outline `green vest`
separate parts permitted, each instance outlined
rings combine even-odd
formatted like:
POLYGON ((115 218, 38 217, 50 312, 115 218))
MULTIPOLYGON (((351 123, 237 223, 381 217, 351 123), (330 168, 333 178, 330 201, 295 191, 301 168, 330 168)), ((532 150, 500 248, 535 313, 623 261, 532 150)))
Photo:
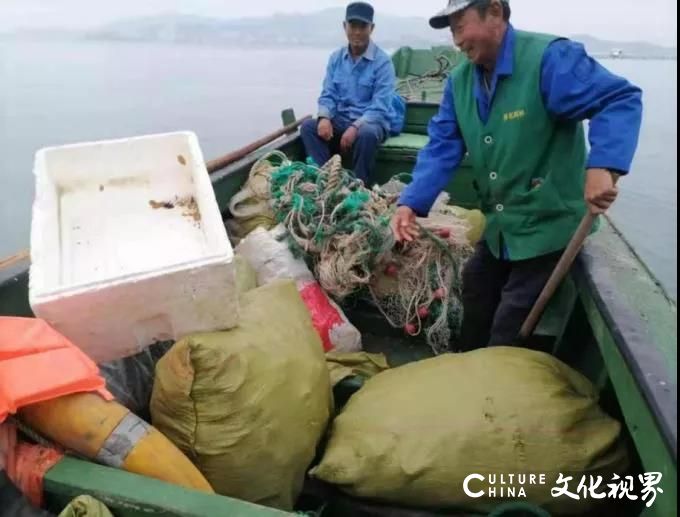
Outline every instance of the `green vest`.
POLYGON ((474 172, 473 185, 479 196, 481 208, 487 219, 485 238, 494 256, 499 257, 503 242, 507 247, 509 258, 514 261, 532 258, 564 248, 572 236, 585 212, 584 192, 586 149, 582 122, 569 122, 552 118, 545 108, 540 90, 541 63, 545 49, 557 37, 516 31, 512 75, 499 79, 487 124, 483 123, 479 116, 474 91, 475 72, 473 63, 465 61, 454 69, 452 74, 455 109, 458 122, 474 172))

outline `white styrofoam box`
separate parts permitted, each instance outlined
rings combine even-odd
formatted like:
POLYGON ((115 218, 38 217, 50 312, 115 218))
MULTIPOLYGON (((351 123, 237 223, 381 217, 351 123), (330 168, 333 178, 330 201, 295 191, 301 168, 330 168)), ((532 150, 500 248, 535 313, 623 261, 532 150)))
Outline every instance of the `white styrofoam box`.
POLYGON ((36 188, 31 231, 31 259, 29 301, 35 315, 46 320, 98 363, 134 354, 156 340, 177 339, 191 333, 227 329, 237 325, 238 305, 233 262, 233 251, 224 226, 196 135, 189 131, 45 148, 36 153, 34 168, 36 188))

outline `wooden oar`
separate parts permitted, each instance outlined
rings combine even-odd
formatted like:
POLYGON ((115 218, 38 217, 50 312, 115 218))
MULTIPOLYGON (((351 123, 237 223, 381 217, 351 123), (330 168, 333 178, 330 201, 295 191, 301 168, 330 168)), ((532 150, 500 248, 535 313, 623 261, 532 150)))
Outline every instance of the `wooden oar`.
POLYGON ((521 341, 528 339, 534 331, 545 308, 567 273, 568 273, 573 262, 583 246, 585 240, 590 232, 595 221, 595 216, 588 211, 582 219, 580 224, 566 248, 533 307, 530 313, 525 320, 519 332, 519 337, 521 341))
MULTIPOLYGON (((213 173, 222 169, 235 162, 244 158, 249 154, 283 136, 294 132, 302 123, 311 118, 311 114, 304 117, 239 149, 207 162, 206 167, 209 173, 213 173)), ((11 266, 30 257, 30 250, 24 250, 16 254, 0 260, 0 270, 11 266)))
POLYGON ((30 257, 30 252, 27 250, 23 250, 13 255, 0 260, 0 269, 7 268, 14 265, 19 262, 24 260, 30 257))
POLYGON ((246 146, 223 156, 205 163, 209 173, 213 173, 220 170, 229 165, 245 157, 252 152, 284 135, 288 134, 296 130, 302 123, 311 118, 311 114, 300 119, 246 146))

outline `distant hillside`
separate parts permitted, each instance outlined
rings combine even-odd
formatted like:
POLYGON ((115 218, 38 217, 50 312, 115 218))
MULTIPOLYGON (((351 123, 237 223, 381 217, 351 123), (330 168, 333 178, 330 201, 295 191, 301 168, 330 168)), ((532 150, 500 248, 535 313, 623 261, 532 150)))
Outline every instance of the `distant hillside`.
MULTIPOLYGON (((145 41, 163 41, 177 43, 191 43, 238 46, 300 46, 333 47, 343 44, 344 38, 341 25, 344 14, 343 8, 334 8, 308 14, 278 14, 268 17, 225 20, 192 16, 172 15, 126 20, 114 23, 95 31, 88 33, 87 37, 97 39, 145 41)), ((376 17, 375 39, 384 47, 392 48, 404 45, 425 46, 450 42, 450 36, 446 33, 433 31, 423 18, 383 15, 376 17)))
POLYGON ((669 48, 656 45, 646 42, 618 42, 602 40, 586 35, 576 35, 571 38, 584 44, 589 53, 596 55, 611 55, 612 51, 620 51, 622 57, 636 58, 634 57, 677 59, 677 48, 669 48))
MULTIPOLYGON (((344 14, 344 8, 333 8, 307 14, 277 14, 267 17, 228 20, 205 17, 175 14, 121 20, 91 31, 73 32, 59 30, 27 31, 5 34, 3 38, 20 37, 58 39, 81 39, 127 41, 139 41, 200 44, 239 47, 266 47, 299 46, 331 48, 340 45, 345 41, 341 25, 344 14)), ((383 15, 377 14, 375 39, 383 48, 394 49, 401 46, 424 47, 452 43, 449 31, 433 31, 424 18, 383 15)), ((620 51, 620 57, 677 59, 677 49, 663 47, 644 42, 617 42, 600 40, 587 35, 579 35, 572 38, 584 43, 591 54, 607 57, 615 51, 620 51)))

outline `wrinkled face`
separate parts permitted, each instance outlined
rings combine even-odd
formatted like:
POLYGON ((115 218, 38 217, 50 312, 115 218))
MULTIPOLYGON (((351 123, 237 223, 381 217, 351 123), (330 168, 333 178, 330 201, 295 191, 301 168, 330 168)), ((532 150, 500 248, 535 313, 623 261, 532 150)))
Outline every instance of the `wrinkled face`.
POLYGON ((369 44, 371 35, 375 25, 359 21, 353 20, 343 24, 347 37, 350 46, 354 52, 363 52, 369 44))
POLYGON ((499 44, 498 37, 503 24, 501 4, 493 2, 483 18, 476 8, 470 8, 450 16, 449 21, 455 45, 468 56, 474 64, 483 65, 495 62, 499 44))

